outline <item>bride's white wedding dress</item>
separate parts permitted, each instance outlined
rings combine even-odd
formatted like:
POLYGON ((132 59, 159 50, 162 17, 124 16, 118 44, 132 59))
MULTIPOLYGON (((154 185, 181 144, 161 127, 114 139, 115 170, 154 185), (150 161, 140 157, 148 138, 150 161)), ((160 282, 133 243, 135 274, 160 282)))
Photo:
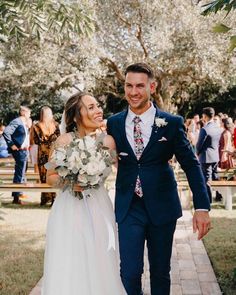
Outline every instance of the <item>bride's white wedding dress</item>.
POLYGON ((98 189, 92 189, 85 192, 91 196, 80 200, 72 195, 69 190, 59 193, 54 203, 49 216, 46 238, 46 243, 42 295, 126 295, 119 274, 119 259, 117 233, 112 204, 105 188, 102 184, 98 189))

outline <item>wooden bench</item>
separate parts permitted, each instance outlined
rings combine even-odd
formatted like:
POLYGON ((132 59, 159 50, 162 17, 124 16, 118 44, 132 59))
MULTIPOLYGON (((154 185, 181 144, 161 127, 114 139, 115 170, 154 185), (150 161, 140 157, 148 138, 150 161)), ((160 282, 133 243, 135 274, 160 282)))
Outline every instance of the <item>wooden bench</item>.
MULTIPOLYGON (((219 180, 217 181, 210 181, 211 188, 213 188, 221 193, 223 197, 223 200, 225 207, 226 210, 232 210, 232 207, 233 195, 236 190, 236 182, 235 180, 231 181, 223 180, 219 180)), ((179 181, 178 183, 178 187, 180 195, 181 196, 182 191, 185 187, 186 188, 188 189, 188 193, 189 197, 191 195, 191 191, 189 185, 187 181, 179 181)))
MULTIPOLYGON (((0 158, 0 168, 6 167, 10 167, 14 168, 15 164, 15 161, 13 157, 9 157, 7 158, 0 158)), ((28 164, 28 167, 33 167, 33 165, 30 160, 29 160, 27 164, 28 164)))
POLYGON ((218 178, 221 180, 228 179, 228 177, 233 175, 234 171, 234 169, 230 169, 226 170, 222 170, 217 172, 218 178))
POLYGON ((56 188, 44 183, 26 183, 16 184, 10 183, 8 184, 0 184, 0 192, 7 192, 5 191, 12 192, 26 191, 37 192, 58 192, 59 190, 60 189, 56 188))
POLYGON ((0 165, 8 164, 13 163, 15 163, 15 161, 13 157, 9 157, 5 158, 0 158, 0 165))
POLYGON ((223 200, 225 207, 226 210, 232 210, 233 196, 234 192, 236 192, 236 181, 234 180, 229 181, 225 180, 221 180, 217 181, 211 181, 210 183, 211 187, 215 189, 221 193, 223 197, 223 200))
MULTIPOLYGON (((3 171, 5 172, 0 172, 0 180, 13 180, 14 175, 14 171, 8 172, 7 172, 3 171)), ((39 181, 40 179, 39 173, 33 172, 27 172, 26 175, 25 174, 27 180, 39 181)))

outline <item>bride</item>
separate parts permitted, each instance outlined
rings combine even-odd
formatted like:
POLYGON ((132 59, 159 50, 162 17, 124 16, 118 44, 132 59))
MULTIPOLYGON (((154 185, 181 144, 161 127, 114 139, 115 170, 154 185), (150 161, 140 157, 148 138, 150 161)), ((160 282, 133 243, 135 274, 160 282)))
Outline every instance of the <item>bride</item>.
MULTIPOLYGON (((109 198, 108 194, 103 185, 97 189, 90 189, 90 193, 91 197, 80 200, 73 195, 69 190, 61 190, 54 203, 50 214, 47 227, 43 282, 42 291, 42 295, 126 295, 119 274, 119 256, 118 249, 117 232, 112 204, 109 198)), ((65 120, 67 133, 60 136, 56 142, 56 146, 64 146, 69 144, 73 140, 73 136, 77 136, 82 137, 88 134, 96 134, 95 131, 101 127, 103 123, 103 112, 95 98, 85 93, 79 93, 72 96, 67 102, 65 106, 65 120), (73 132, 76 127, 77 131, 73 132)), ((55 170, 48 170, 47 177, 47 183, 56 187, 60 182, 60 177, 55 170)), ((113 138, 109 135, 101 134, 103 137, 103 144, 112 150, 116 148, 113 138)), ((80 187, 76 184, 73 191, 80 191, 80 187)))

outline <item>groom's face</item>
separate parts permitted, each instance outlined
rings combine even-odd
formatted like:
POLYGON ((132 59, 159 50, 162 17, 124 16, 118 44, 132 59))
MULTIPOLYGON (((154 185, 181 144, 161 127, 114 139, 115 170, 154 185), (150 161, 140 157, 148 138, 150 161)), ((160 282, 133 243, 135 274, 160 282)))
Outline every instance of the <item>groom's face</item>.
POLYGON ((143 73, 128 72, 126 75, 125 80, 125 96, 127 100, 132 111, 137 114, 141 114, 147 110, 150 106, 150 96, 155 90, 156 85, 155 82, 148 77, 147 74, 143 73))

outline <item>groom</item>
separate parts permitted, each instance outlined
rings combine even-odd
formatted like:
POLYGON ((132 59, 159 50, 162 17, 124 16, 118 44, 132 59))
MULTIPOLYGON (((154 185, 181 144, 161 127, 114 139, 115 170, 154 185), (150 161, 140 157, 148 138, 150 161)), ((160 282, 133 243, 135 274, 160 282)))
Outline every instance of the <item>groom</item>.
POLYGON ((195 211, 193 218, 193 230, 198 232, 198 240, 205 236, 210 228, 209 212, 210 206, 204 179, 198 161, 194 155, 185 133, 183 119, 160 110, 153 105, 150 96, 156 89, 153 72, 149 65, 142 63, 129 65, 125 72, 125 96, 129 105, 129 109, 109 118, 107 124, 108 132, 115 139, 119 158, 116 186, 115 211, 119 232, 119 240, 121 263, 121 278, 128 295, 138 295, 142 294, 141 278, 143 270, 144 245, 147 241, 148 255, 150 270, 151 295, 170 295, 170 263, 173 237, 177 219, 182 215, 180 203, 173 171, 168 162, 175 155, 186 174, 193 194, 193 200, 195 211))

